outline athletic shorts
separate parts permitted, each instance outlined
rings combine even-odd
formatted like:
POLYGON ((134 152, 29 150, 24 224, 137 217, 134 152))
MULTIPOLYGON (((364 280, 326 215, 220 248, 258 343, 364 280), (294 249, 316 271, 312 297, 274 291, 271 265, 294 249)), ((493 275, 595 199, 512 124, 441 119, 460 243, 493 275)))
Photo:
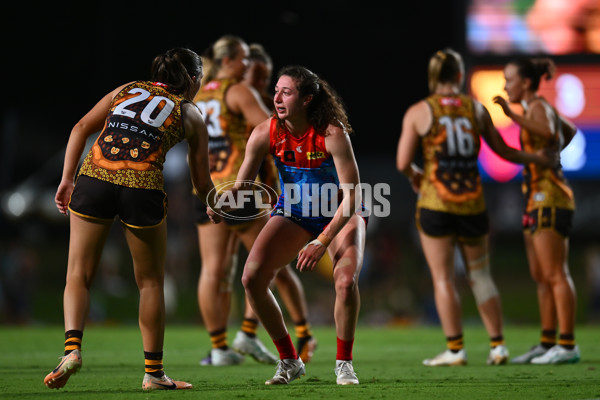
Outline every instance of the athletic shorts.
POLYGON ((81 174, 77 179, 69 204, 69 210, 75 214, 85 218, 99 220, 112 220, 117 216, 126 225, 133 228, 147 228, 159 225, 165 218, 167 214, 167 194, 161 190, 130 188, 100 180, 81 174))
POLYGON ((417 228, 422 232, 429 236, 435 237, 452 236, 457 236, 458 238, 473 239, 486 235, 489 231, 489 222, 487 212, 485 211, 479 214, 471 215, 461 215, 431 210, 417 207, 416 218, 417 228))
MULTIPOLYGON (((290 219, 290 220, 309 232, 312 236, 316 238, 325 228, 329 224, 333 218, 331 217, 299 217, 292 215, 285 215, 284 208, 283 204, 278 203, 275 209, 272 211, 271 216, 279 216, 290 219)), ((367 227, 369 218, 366 212, 362 215, 358 214, 364 221, 367 227)), ((363 207, 363 212, 365 210, 364 205, 363 207)))
MULTIPOLYGON (((224 223, 230 228, 235 230, 244 229, 253 223, 255 219, 247 219, 248 216, 257 215, 259 209, 255 208, 247 208, 228 212, 233 217, 222 217, 224 223), (236 216, 242 217, 236 220, 236 216)), ((207 206, 195 195, 193 201, 194 207, 194 211, 196 224, 199 225, 205 224, 211 222, 207 212, 207 206)))
POLYGON ((535 209, 528 213, 524 213, 522 221, 523 229, 533 234, 539 229, 552 229, 562 236, 567 237, 569 236, 571 229, 574 212, 571 210, 553 207, 545 207, 541 208, 535 209))

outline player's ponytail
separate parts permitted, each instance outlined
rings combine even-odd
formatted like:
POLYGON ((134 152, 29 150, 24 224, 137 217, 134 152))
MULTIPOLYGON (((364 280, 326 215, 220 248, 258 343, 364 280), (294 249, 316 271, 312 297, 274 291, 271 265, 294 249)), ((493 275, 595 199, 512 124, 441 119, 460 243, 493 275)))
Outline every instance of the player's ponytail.
POLYGON ((202 75, 202 61, 199 55, 187 48, 174 48, 154 58, 151 68, 151 79, 166 84, 175 93, 183 95, 194 85, 193 77, 198 77, 202 75))

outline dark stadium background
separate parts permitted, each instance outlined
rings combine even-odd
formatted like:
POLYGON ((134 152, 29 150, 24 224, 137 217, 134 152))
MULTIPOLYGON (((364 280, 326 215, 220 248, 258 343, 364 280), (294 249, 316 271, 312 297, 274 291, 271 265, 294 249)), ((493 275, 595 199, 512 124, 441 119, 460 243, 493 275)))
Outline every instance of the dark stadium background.
MULTIPOLYGON (((427 94, 427 62, 434 51, 449 46, 465 54, 467 69, 477 63, 505 63, 506 56, 475 56, 466 52, 465 31, 467 0, 401 3, 374 1, 313 0, 300 2, 170 2, 160 8, 153 2, 82 2, 75 4, 45 3, 41 5, 15 4, 8 5, 2 30, 3 45, 0 153, 0 194, 4 209, 0 214, 0 321, 10 323, 62 323, 62 297, 68 245, 68 221, 54 209, 53 197, 61 174, 62 158, 71 127, 105 94, 121 83, 148 77, 152 57, 174 46, 187 46, 200 53, 222 34, 237 34, 250 43, 261 42, 274 59, 275 71, 287 64, 303 64, 330 82, 343 97, 356 133, 353 143, 363 182, 390 184, 391 216, 370 218, 366 256, 360 284, 363 300, 362 323, 436 323, 429 275, 419 248, 413 222, 414 196, 407 182, 395 171, 395 152, 405 108, 427 94), (19 191, 29 201, 19 217, 6 212, 7 197, 19 191)), ((528 272, 519 228, 520 192, 518 179, 502 184, 486 182, 485 186, 492 223, 492 267, 501 292, 507 321, 537 323, 535 289, 528 272)), ((200 266, 190 205, 188 179, 184 172, 169 179, 169 259, 167 264, 170 318, 175 321, 201 323, 196 300, 195 284, 200 266)), ((599 264, 599 196, 597 176, 573 182, 576 194, 584 205, 577 214, 572 241, 571 269, 579 292, 578 318, 581 322, 599 320, 598 289, 592 285, 593 266, 599 264)), ((136 321, 137 294, 122 234, 115 223, 96 282, 91 318, 97 321, 136 321)), ((312 323, 332 323, 333 288, 325 270, 302 276, 309 298, 312 323)), ((477 321, 475 306, 465 284, 462 289, 465 314, 477 321)), ((236 288, 238 307, 242 292, 240 283, 236 288)), ((572 56, 568 60, 590 62, 587 58, 572 56)), ((239 309, 235 308, 231 318, 239 318, 239 309)))

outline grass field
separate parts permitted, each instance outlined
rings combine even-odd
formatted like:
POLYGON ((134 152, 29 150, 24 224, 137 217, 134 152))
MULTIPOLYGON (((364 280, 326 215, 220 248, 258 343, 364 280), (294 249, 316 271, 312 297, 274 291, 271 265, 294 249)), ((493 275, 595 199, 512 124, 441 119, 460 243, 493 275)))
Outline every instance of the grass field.
MULTIPOLYGON (((242 366, 222 367, 199 366, 198 362, 208 351, 209 343, 205 328, 188 326, 167 326, 164 360, 166 373, 174 378, 191 382, 194 386, 193 390, 172 392, 143 392, 140 387, 143 376, 143 354, 138 326, 91 326, 86 329, 83 345, 83 366, 80 372, 72 377, 64 389, 48 390, 43 384, 43 377, 55 367, 62 352, 63 328, 58 326, 30 327, 1 327, 0 332, 0 399, 157 399, 161 398, 208 399, 278 399, 286 398, 311 399, 488 399, 600 399, 600 326, 579 326, 576 333, 582 356, 580 364, 546 366, 524 365, 487 366, 488 338, 481 326, 467 326, 464 331, 469 363, 463 367, 425 367, 421 365, 422 359, 433 356, 444 349, 444 339, 440 327, 360 327, 357 331, 354 352, 354 366, 361 383, 357 386, 337 386, 333 372, 335 353, 335 331, 331 328, 314 328, 319 344, 313 361, 307 365, 306 376, 285 386, 265 386, 264 381, 272 377, 276 367, 259 364, 248 357, 242 366)), ((538 340, 538 327, 509 326, 504 331, 512 356, 525 351, 538 340)), ((272 343, 261 328, 260 337, 272 349, 272 343)))

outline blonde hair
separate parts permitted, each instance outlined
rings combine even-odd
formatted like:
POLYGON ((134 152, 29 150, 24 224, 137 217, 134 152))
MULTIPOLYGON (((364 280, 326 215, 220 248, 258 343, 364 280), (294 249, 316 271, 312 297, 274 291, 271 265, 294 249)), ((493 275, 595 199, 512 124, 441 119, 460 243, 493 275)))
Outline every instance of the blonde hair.
POLYGON ((456 83, 462 86, 462 82, 464 75, 464 64, 462 58, 459 53, 447 47, 446 49, 437 51, 430 59, 428 69, 428 84, 430 92, 433 93, 438 83, 456 83))
POLYGON ((214 79, 222 65, 222 61, 225 57, 234 58, 238 55, 239 46, 245 44, 245 41, 240 37, 233 35, 224 35, 216 41, 202 53, 202 60, 205 67, 205 74, 202 80, 202 85, 214 79))

